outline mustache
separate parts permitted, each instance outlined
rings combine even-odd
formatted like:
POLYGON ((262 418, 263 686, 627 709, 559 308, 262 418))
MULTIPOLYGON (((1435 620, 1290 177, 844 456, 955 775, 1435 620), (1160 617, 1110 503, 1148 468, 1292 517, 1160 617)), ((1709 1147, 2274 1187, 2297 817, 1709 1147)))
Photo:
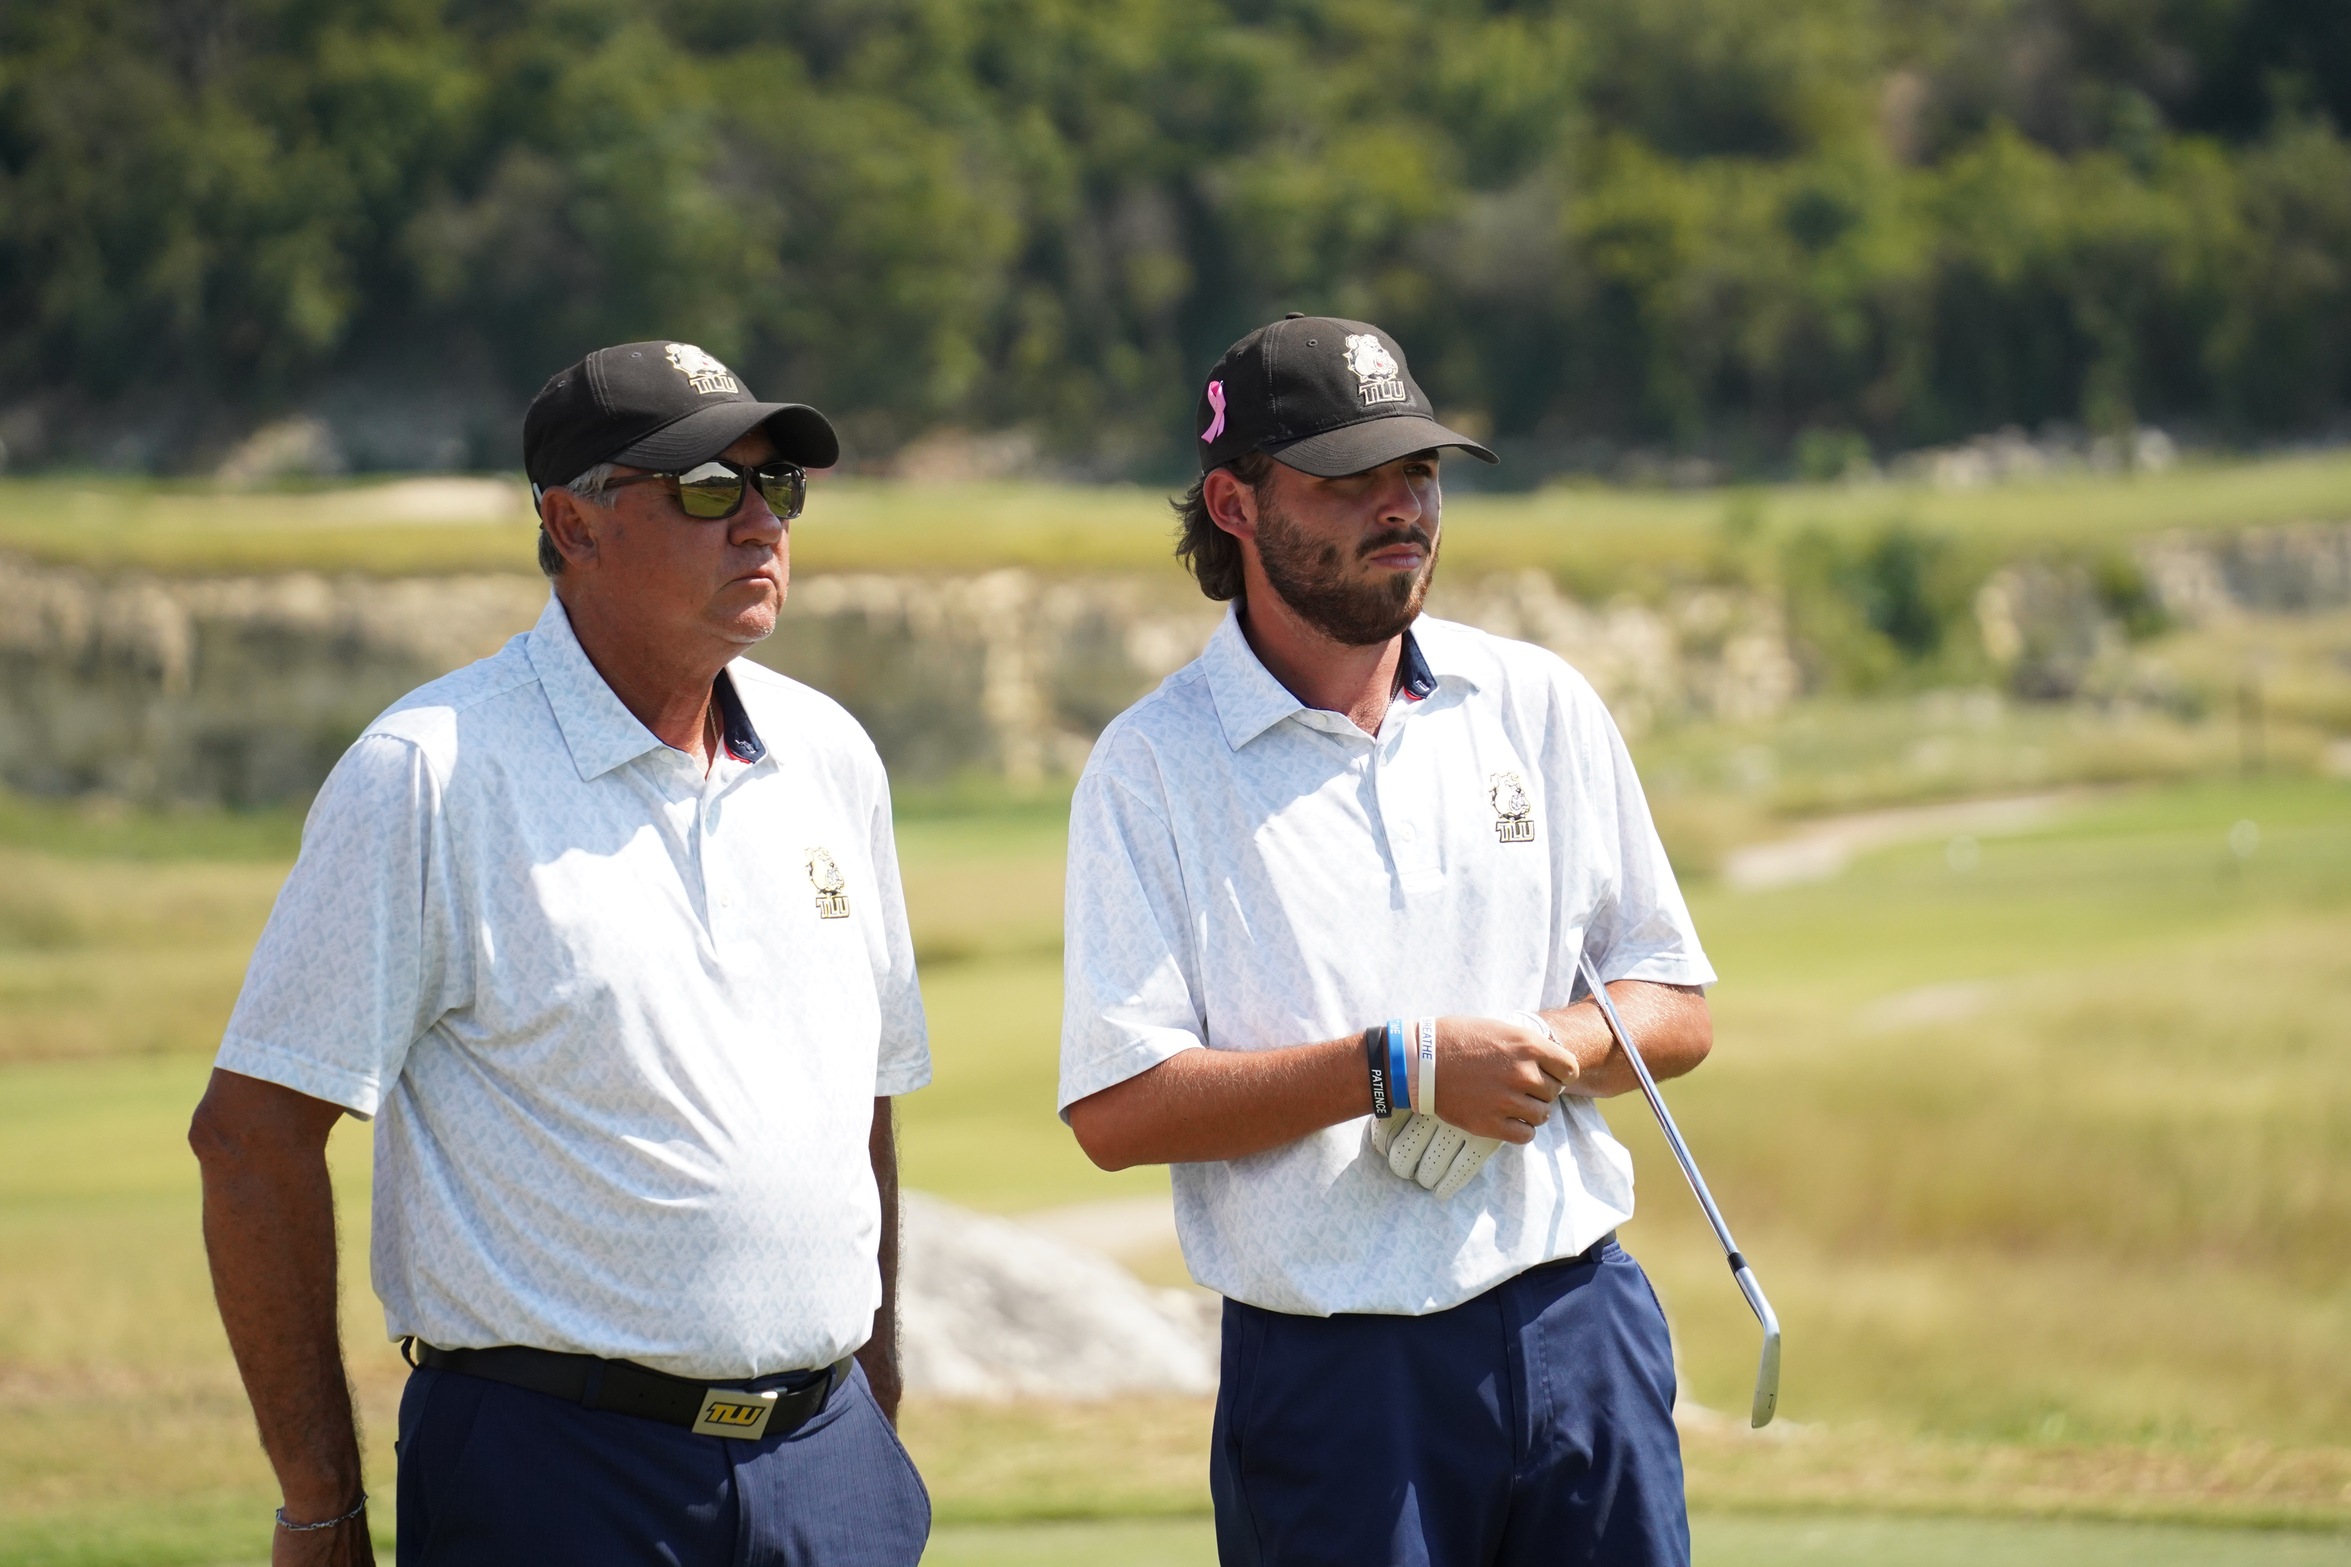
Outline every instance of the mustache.
POLYGON ((1434 536, 1428 529, 1414 527, 1388 530, 1372 536, 1361 542, 1357 549, 1358 558, 1367 558, 1372 554, 1398 544, 1412 544, 1433 553, 1434 536))

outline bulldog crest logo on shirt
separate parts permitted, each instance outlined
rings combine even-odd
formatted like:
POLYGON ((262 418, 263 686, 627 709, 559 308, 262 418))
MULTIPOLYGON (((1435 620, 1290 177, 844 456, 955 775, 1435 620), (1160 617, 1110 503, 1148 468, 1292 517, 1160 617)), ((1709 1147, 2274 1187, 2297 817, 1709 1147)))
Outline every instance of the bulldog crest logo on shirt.
POLYGON ((705 395, 741 392, 740 383, 728 368, 713 356, 695 345, 672 342, 666 347, 666 358, 696 392, 705 395))
POLYGON ((1400 380, 1400 365, 1379 338, 1371 334, 1351 334, 1344 339, 1345 361, 1358 380, 1358 390, 1364 406, 1408 402, 1410 395, 1400 380))
POLYGON ((1504 843, 1533 842, 1536 835, 1531 802, 1520 774, 1513 771, 1495 773, 1490 780, 1489 797, 1497 816, 1495 827, 1498 841, 1504 843))
POLYGON ((839 919, 849 917, 849 907, 844 876, 833 857, 823 847, 812 847, 805 852, 808 876, 816 894, 815 905, 818 916, 824 919, 839 919))

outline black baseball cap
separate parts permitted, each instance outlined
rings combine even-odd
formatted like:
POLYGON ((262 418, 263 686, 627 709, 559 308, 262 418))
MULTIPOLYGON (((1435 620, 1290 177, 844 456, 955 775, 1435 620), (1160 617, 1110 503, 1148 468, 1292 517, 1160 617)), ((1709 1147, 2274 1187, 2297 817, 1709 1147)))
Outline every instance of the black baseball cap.
POLYGON ((1321 478, 1362 472, 1418 451, 1455 446, 1491 464, 1499 460, 1488 448, 1436 422, 1428 399, 1408 372, 1402 348, 1387 334, 1369 323, 1294 313, 1250 333, 1229 348, 1211 371, 1198 406, 1199 458, 1203 474, 1254 451, 1321 478))
POLYGON ((839 459, 839 444, 832 426, 818 410, 803 404, 758 402, 724 364, 693 344, 651 340, 599 349, 549 379, 531 403, 524 422, 524 462, 530 482, 541 489, 565 484, 596 464, 610 461, 658 471, 681 471, 719 455, 753 428, 765 425, 780 457, 805 467, 829 467, 839 459))

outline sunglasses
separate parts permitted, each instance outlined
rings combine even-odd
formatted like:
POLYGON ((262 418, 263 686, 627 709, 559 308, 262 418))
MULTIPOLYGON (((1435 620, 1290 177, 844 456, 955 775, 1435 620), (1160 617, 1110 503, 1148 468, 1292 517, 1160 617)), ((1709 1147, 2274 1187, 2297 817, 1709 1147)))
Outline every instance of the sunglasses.
POLYGON ((751 483, 755 481, 764 500, 780 521, 791 521, 803 511, 807 488, 806 470, 795 464, 779 461, 756 469, 716 458, 679 473, 655 472, 608 480, 607 489, 660 480, 674 484, 680 508, 690 517, 700 520, 724 520, 739 512, 751 483))

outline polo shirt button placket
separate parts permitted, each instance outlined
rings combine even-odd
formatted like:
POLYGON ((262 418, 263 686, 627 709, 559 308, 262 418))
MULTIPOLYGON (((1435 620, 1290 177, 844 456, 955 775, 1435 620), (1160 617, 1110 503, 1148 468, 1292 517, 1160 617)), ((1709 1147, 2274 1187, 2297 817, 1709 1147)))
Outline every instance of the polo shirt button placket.
POLYGON ((1380 809, 1387 826, 1390 851, 1401 891, 1407 895, 1432 891, 1443 881, 1434 831, 1424 835, 1423 826, 1431 806, 1430 791, 1415 786, 1420 781, 1415 768, 1427 766, 1429 758, 1417 755, 1408 762, 1404 755, 1403 736, 1400 732, 1379 748, 1376 765, 1380 809))
POLYGON ((731 894, 717 874, 719 857, 714 841, 720 808, 717 800, 710 796, 708 783, 696 807, 697 856, 704 886, 711 937, 714 943, 723 941, 725 931, 721 929, 720 913, 731 910, 731 894))

